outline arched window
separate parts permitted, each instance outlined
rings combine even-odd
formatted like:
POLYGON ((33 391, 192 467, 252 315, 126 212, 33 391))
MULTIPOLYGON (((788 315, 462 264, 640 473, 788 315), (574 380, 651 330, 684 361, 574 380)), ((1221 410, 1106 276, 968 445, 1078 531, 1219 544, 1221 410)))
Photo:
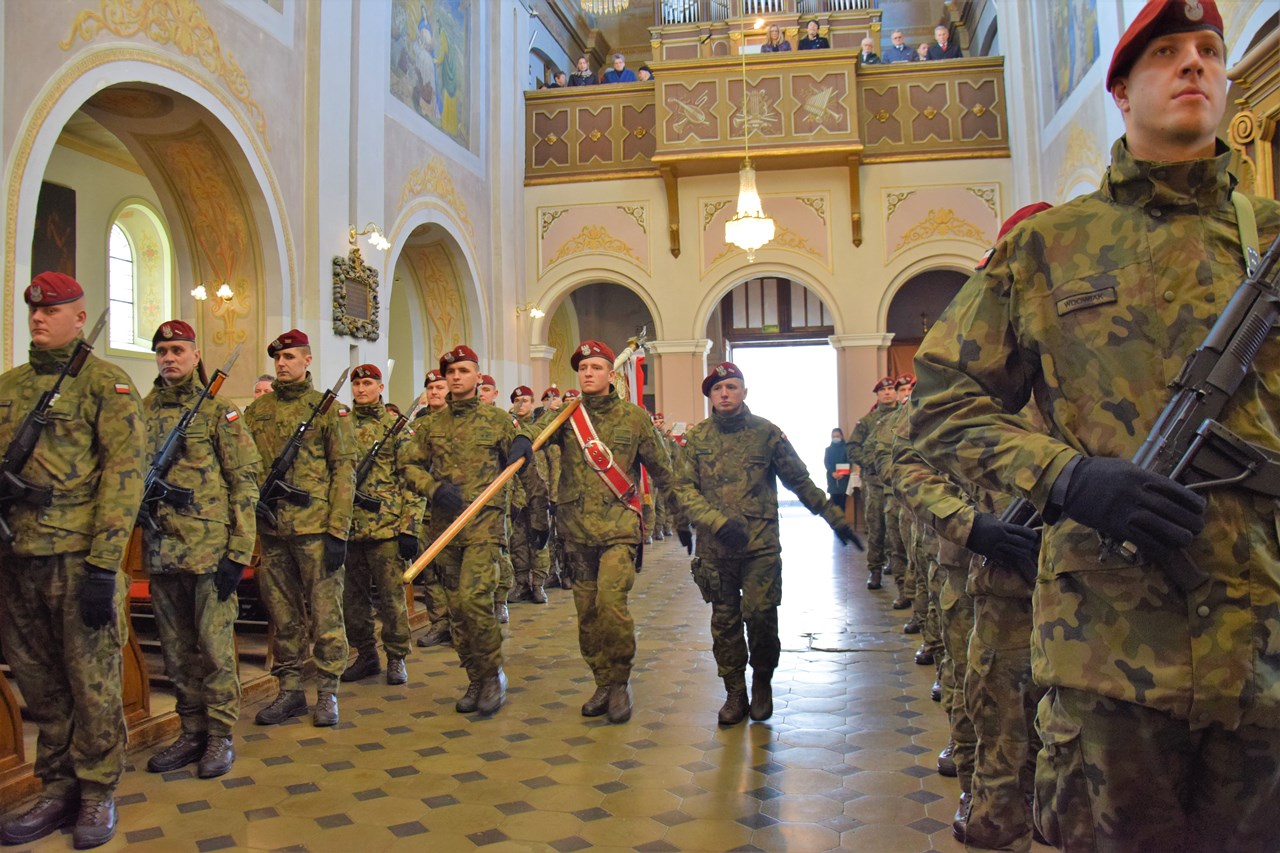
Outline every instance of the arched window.
POLYGON ((133 249, 123 228, 118 224, 112 224, 108 246, 109 268, 110 330, 110 346, 117 348, 132 348, 136 346, 136 328, 135 305, 136 288, 133 249))
POLYGON ((131 353, 150 351, 150 337, 155 328, 170 317, 172 298, 171 253, 168 235, 163 219, 148 205, 134 202, 121 208, 111 226, 108 242, 108 289, 110 305, 110 348, 131 353))

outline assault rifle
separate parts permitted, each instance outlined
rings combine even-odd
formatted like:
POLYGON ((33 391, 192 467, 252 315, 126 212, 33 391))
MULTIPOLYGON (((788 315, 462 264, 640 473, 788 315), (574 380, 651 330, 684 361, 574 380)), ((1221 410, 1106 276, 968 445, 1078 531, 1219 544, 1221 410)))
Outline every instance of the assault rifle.
POLYGON ((36 405, 26 416, 6 449, 0 465, 0 542, 8 544, 14 540, 14 534, 4 515, 4 510, 9 504, 19 502, 44 507, 51 506, 53 490, 47 486, 37 486, 20 475, 30 458, 48 422, 49 411, 59 397, 62 384, 66 378, 78 376, 108 318, 108 311, 104 310, 93 327, 88 337, 77 341, 74 351, 62 368, 52 387, 41 396, 36 405))
POLYGON ((188 488, 177 487, 167 482, 166 477, 185 447, 188 428, 205 401, 216 397, 240 353, 241 345, 237 345, 224 365, 214 373, 191 406, 182 415, 153 458, 144 483, 144 493, 137 520, 152 534, 161 532, 155 515, 159 502, 164 501, 175 507, 190 506, 194 500, 194 492, 188 488))
MULTIPOLYGON (((1231 431, 1217 420, 1243 381, 1263 343, 1273 334, 1280 316, 1280 236, 1260 261, 1251 249, 1246 277, 1200 346, 1188 358, 1170 386, 1174 393, 1132 461, 1143 469, 1167 477, 1197 492, 1220 486, 1236 486, 1274 498, 1280 498, 1280 453, 1252 444, 1231 431)), ((1208 580, 1208 575, 1191 561, 1185 551, 1177 551, 1163 564, 1171 581, 1186 593, 1208 580)), ((1137 550, 1130 542, 1116 546, 1104 541, 1104 551, 1117 550, 1131 560, 1136 560, 1137 550)))
POLYGON ((326 391, 313 409, 307 420, 298 426, 280 453, 273 462, 260 490, 260 497, 256 509, 257 517, 275 527, 278 522, 273 506, 284 501, 300 507, 308 507, 312 500, 307 492, 288 483, 286 479, 298 455, 307 432, 316 420, 328 412, 347 378, 349 369, 344 369, 332 389, 326 391))
POLYGON ((381 500, 361 491, 361 487, 371 472, 378 454, 383 446, 388 442, 394 440, 408 422, 407 416, 399 415, 383 436, 375 443, 360 463, 356 471, 354 503, 361 508, 372 513, 380 513, 382 504, 381 500))

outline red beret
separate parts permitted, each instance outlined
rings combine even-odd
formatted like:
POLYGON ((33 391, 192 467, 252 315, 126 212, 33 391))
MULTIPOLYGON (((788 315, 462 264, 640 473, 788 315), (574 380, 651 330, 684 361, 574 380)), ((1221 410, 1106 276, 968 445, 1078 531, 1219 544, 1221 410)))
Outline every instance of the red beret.
POLYGON ((664 413, 662 412, 657 412, 654 416, 654 418, 661 420, 665 420, 664 413))
POLYGON ((82 286, 73 278, 60 272, 43 272, 34 278, 24 292, 24 298, 29 307, 45 307, 65 304, 84 297, 82 286))
POLYGON ((478 357, 472 349, 465 345, 460 344, 451 350, 442 355, 440 359, 440 371, 443 375, 449 365, 460 362, 469 361, 478 365, 478 357))
POLYGON ((351 372, 350 377, 352 380, 361 379, 373 379, 381 382, 383 377, 381 371, 376 365, 370 364, 363 364, 358 366, 351 372))
POLYGON ((583 359, 593 357, 605 358, 608 362, 611 369, 616 356, 609 346, 599 341, 589 340, 583 342, 575 351, 570 361, 572 369, 577 370, 580 363, 583 359))
POLYGON ((570 389, 564 393, 564 400, 577 399, 580 395, 580 391, 577 389, 570 389))
POLYGON ((557 385, 553 384, 545 390, 541 398, 542 401, 546 401, 550 397, 560 397, 560 392, 557 385))
POLYGON ((708 397, 714 385, 726 379, 737 378, 745 383, 745 379, 741 371, 735 364, 726 361, 716 366, 703 381, 701 386, 703 394, 708 397))
POLYGON ((496 387, 497 383, 495 379, 490 375, 486 374, 482 374, 480 380, 479 384, 483 385, 487 385, 496 387))
POLYGON ((895 380, 891 377, 887 376, 880 379, 873 387, 873 393, 877 393, 882 390, 887 389, 891 389, 895 387, 895 380))
POLYGON ((267 346, 267 353, 270 358, 274 359, 279 352, 285 349, 309 346, 309 337, 298 329, 292 329, 279 336, 267 346))
POLYGON ((533 391, 530 387, 522 385, 516 387, 511 393, 510 398, 513 403, 518 397, 523 396, 533 397, 533 391))
POLYGON ((1001 226, 997 235, 997 241, 1002 238, 1018 224, 1036 213, 1053 208, 1051 204, 1042 201, 1027 205, 1019 209, 1009 216, 1001 226))
POLYGON ((172 320, 161 324, 157 329, 152 338, 153 351, 160 342, 179 341, 196 342, 196 334, 192 326, 182 320, 172 320))
POLYGON ((916 376, 909 374, 898 376, 894 383, 894 388, 899 388, 909 386, 914 386, 916 383, 916 376))
POLYGON ((1128 74, 1132 65, 1152 39, 1169 34, 1207 30, 1223 36, 1223 20, 1214 0, 1150 0, 1122 35, 1113 53, 1106 77, 1106 89, 1111 92, 1115 78, 1128 74))
POLYGON ((432 369, 427 372, 424 383, 424 388, 434 382, 441 382, 445 381, 443 372, 432 369))

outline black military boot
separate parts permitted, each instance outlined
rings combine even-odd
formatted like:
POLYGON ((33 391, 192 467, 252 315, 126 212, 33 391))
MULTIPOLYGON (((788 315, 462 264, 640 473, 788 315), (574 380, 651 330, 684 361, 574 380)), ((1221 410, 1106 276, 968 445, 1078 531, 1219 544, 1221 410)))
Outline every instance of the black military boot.
POLYGON ((913 616, 903 627, 903 633, 909 635, 920 633, 922 626, 918 619, 913 616))
POLYGON ((215 778, 223 775, 231 770, 235 757, 231 736, 210 736, 205 750, 199 762, 197 774, 199 778, 215 778))
POLYGON ((742 686, 728 690, 726 699, 718 713, 718 725, 723 726, 732 726, 738 724, 746 717, 749 705, 746 688, 742 686))
POLYGON ((952 828, 953 836, 959 841, 963 843, 966 841, 967 833, 967 821, 969 816, 972 800, 972 795, 966 791, 961 794, 956 812, 953 818, 952 828))
POLYGON ((750 707, 750 716, 753 721, 761 722, 770 718, 773 713, 773 701, 771 683, 772 671, 759 670, 753 673, 751 702, 750 707))
POLYGON ((471 713, 477 710, 479 697, 481 689, 481 683, 478 681, 471 681, 463 696, 455 703, 455 711, 462 714, 471 713))
POLYGON ((628 683, 610 685, 609 691, 607 716, 610 723, 617 724, 625 723, 631 719, 633 699, 628 683))
POLYGON ((535 584, 530 591, 530 599, 533 603, 540 604, 548 604, 548 599, 542 584, 535 584))
POLYGON ((319 727, 327 727, 336 725, 339 721, 339 712, 336 694, 331 691, 320 690, 318 694, 317 702, 313 712, 313 725, 319 727))
POLYGON ((0 843, 7 845, 28 844, 75 822, 79 808, 79 801, 49 797, 40 797, 32 807, 16 817, 6 822, 0 830, 0 843))
POLYGON ((926 666, 935 664, 935 656, 933 651, 926 645, 923 642, 916 652, 914 657, 916 665, 926 666))
POLYGON ((476 711, 485 716, 490 716, 498 711, 504 703, 507 689, 507 678, 503 670, 499 668, 496 674, 484 680, 481 684, 476 703, 476 711))
POLYGON ((255 718, 255 724, 260 725, 275 725, 281 723, 290 718, 306 714, 308 707, 302 690, 281 690, 271 704, 259 711, 255 718))
POLYGON ((610 689, 607 685, 605 686, 598 686, 593 694, 583 705, 581 711, 582 715, 588 717, 597 717, 605 714, 608 708, 610 689))
POLYGON ((148 772, 163 773, 172 771, 198 760, 205 750, 207 736, 203 733, 193 733, 183 732, 172 744, 151 756, 147 763, 148 772))
POLYGON ((494 615, 496 620, 501 624, 507 624, 509 621, 509 610, 506 601, 496 602, 494 606, 494 615))
POLYGON ((407 683, 407 671, 404 658, 395 658, 389 657, 387 663, 387 668, 386 681, 388 685, 402 685, 407 683))
POLYGON ((870 570, 866 585, 868 590, 879 590, 883 587, 881 583, 882 575, 880 570, 870 570))
POLYGON ((940 680, 935 680, 931 688, 930 695, 933 702, 941 702, 942 694, 942 688, 940 680))
POLYGON ((339 678, 344 683, 354 682, 381 672, 382 668, 376 649, 363 649, 358 652, 356 660, 349 666, 345 670, 339 678))
POLYGON ((417 640, 418 647, 427 648, 441 644, 448 645, 451 639, 450 625, 446 618, 442 618, 431 624, 427 632, 417 640))
POLYGON ((73 848, 78 849, 88 849, 100 846, 111 840, 115 833, 117 821, 117 810, 114 798, 110 798, 100 801, 82 801, 73 832, 73 848))
POLYGON ((958 772, 954 759, 955 743, 952 739, 938 755, 937 762, 937 770, 939 774, 946 777, 955 778, 958 772))

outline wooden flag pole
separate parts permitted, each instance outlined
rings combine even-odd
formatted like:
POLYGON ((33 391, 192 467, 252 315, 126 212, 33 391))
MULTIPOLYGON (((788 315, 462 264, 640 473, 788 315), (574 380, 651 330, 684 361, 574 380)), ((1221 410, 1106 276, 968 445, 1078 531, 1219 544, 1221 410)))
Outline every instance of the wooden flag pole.
MULTIPOLYGON (((425 552, 417 558, 403 574, 403 583, 411 583, 470 521, 521 468, 525 460, 521 458, 508 465, 499 475, 449 526, 440 536, 436 538, 425 552)), ((581 398, 575 398, 565 404, 551 423, 547 425, 532 443, 533 452, 538 451, 568 419, 581 402, 581 398)))

